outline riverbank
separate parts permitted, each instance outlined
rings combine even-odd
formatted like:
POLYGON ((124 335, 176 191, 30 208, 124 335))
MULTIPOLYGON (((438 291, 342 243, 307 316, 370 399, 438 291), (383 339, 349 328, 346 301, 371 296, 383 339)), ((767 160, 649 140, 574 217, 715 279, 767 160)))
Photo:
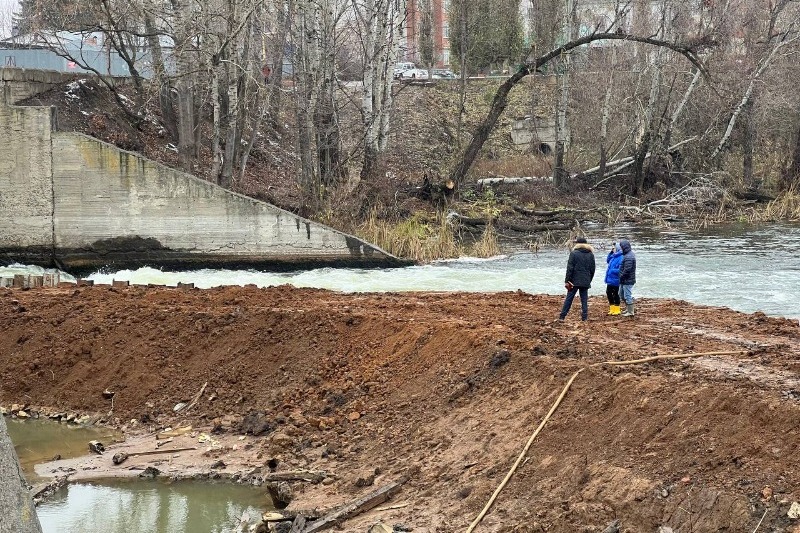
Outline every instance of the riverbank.
MULTIPOLYGON (((169 427, 194 427, 176 447, 198 446, 199 457, 187 461, 208 469, 213 461, 270 471, 325 471, 330 481, 316 484, 295 480, 292 508, 331 507, 406 476, 410 478, 393 500, 409 506, 366 513, 346 523, 346 530, 362 530, 379 521, 411 525, 415 531, 462 531, 478 514, 574 371, 584 369, 485 519, 480 530, 602 531, 613 519, 621 519, 623 531, 752 529, 764 515, 763 530, 792 531, 799 523, 786 515, 800 494, 796 481, 800 466, 800 326, 797 321, 667 300, 641 299, 634 320, 607 317, 601 297, 592 297, 590 322, 581 325, 575 309, 566 323, 553 323, 561 297, 522 293, 476 294, 454 293, 352 294, 285 287, 232 287, 204 290, 91 287, 0 291, 1 401, 100 415, 114 426, 149 435, 147 446, 153 447, 154 433, 169 427), (618 367, 591 363, 669 354, 709 352, 729 354, 618 367), (201 434, 222 443, 223 452, 205 457, 201 434), (191 408, 175 412, 176 404, 192 404, 191 408)), ((143 456, 120 465, 138 466, 169 459, 143 456)))

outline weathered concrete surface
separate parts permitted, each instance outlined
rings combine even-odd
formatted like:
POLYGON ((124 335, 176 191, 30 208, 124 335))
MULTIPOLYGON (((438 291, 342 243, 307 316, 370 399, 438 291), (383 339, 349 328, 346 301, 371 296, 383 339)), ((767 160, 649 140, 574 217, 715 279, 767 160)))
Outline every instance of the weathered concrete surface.
POLYGON ((0 80, 8 103, 13 104, 51 89, 57 86, 78 78, 76 74, 45 70, 38 70, 9 67, 2 67, 0 71, 0 80))
POLYGON ((0 415, 0 533, 41 533, 41 527, 38 520, 29 491, 24 480, 15 450, 8 434, 4 417, 0 415))
POLYGON ((252 267, 284 269, 326 265, 389 266, 401 264, 396 258, 362 240, 305 219, 261 201, 246 197, 82 134, 55 131, 52 108, 20 107, 0 104, 0 262, 22 261, 35 264, 53 265, 79 272, 102 267, 127 268, 147 265, 181 268, 205 266, 252 267))
POLYGON ((0 103, 0 258, 10 248, 18 248, 20 260, 25 260, 28 256, 37 257, 48 253, 52 245, 52 214, 53 208, 52 185, 51 134, 53 117, 52 108, 28 108, 7 106, 0 103))

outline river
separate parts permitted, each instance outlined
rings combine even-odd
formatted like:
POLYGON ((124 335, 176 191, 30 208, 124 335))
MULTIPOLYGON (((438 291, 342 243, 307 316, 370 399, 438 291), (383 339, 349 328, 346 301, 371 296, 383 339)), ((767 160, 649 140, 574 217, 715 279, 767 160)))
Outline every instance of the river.
MULTIPOLYGON (((587 232, 590 243, 595 246, 598 268, 591 294, 604 295, 605 255, 613 240, 630 237, 638 262, 635 296, 679 299, 699 304, 728 307, 745 312, 761 311, 770 315, 800 318, 800 225, 782 225, 713 227, 709 229, 642 229, 630 227, 592 228, 587 232)), ((322 269, 285 273, 233 270, 202 270, 183 272, 171 272, 148 268, 94 274, 89 277, 99 283, 109 283, 114 279, 140 284, 154 283, 174 285, 180 282, 191 282, 201 288, 229 285, 255 284, 261 287, 284 284, 300 287, 313 287, 349 292, 422 291, 458 291, 491 292, 520 290, 532 293, 559 294, 563 292, 563 278, 567 255, 567 249, 548 249, 537 253, 520 252, 489 259, 459 259, 403 268, 367 270, 351 269, 322 269)), ((0 269, 0 276, 32 269, 22 266, 0 269)))

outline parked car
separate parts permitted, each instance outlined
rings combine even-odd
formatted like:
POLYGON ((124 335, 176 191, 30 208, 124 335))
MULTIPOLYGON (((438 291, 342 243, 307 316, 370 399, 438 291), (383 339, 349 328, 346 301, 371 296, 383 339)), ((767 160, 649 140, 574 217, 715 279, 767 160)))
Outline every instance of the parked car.
POLYGON ((416 65, 412 62, 398 62, 393 70, 393 77, 396 79, 400 79, 403 72, 408 70, 415 69, 416 65))
POLYGON ((456 79, 457 77, 455 73, 448 69, 432 69, 431 74, 431 79, 456 79))
POLYGON ((400 76, 402 80, 427 80, 429 77, 428 71, 424 69, 413 68, 403 71, 400 76))

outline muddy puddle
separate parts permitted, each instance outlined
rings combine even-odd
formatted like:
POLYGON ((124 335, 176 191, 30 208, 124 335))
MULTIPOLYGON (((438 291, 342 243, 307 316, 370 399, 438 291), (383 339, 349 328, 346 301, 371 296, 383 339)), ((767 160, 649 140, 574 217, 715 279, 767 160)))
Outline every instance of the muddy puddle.
MULTIPOLYGON (((270 507, 263 489, 220 482, 182 481, 171 483, 147 480, 103 480, 105 481, 76 483, 64 487, 39 505, 37 511, 44 533, 159 533, 206 532, 221 533, 233 530, 244 512, 254 518, 270 507)), ((107 429, 62 424, 46 420, 19 420, 7 418, 7 426, 28 482, 36 486, 44 480, 35 474, 34 465, 49 461, 58 456, 64 459, 82 456, 88 454, 88 441, 95 440, 110 443, 119 439, 119 434, 107 429)))
POLYGON ((189 533, 202 532, 219 533, 233 531, 245 510, 252 517, 260 516, 266 505, 264 493, 251 487, 222 483, 183 481, 172 483, 157 481, 124 481, 117 480, 109 482, 71 484, 38 506, 37 511, 44 533, 189 533))

